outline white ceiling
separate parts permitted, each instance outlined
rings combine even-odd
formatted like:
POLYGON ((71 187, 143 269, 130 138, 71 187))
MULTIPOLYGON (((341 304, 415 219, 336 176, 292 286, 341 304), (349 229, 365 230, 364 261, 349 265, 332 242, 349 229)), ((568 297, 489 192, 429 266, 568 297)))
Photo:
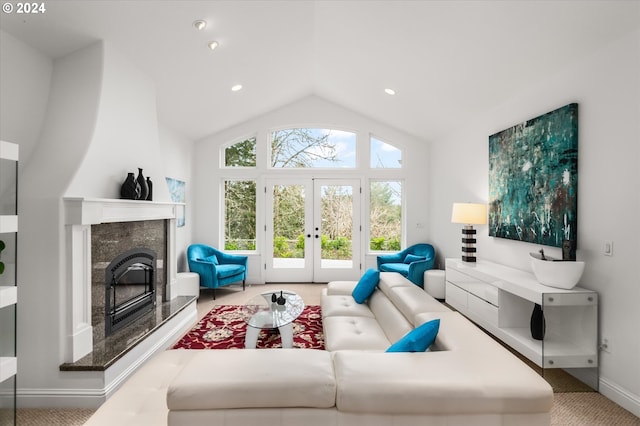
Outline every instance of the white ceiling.
POLYGON ((77 1, 47 0, 43 14, 0 13, 0 28, 55 59, 98 40, 106 40, 151 78, 156 84, 159 120, 179 132, 196 140, 304 97, 315 94, 424 139, 434 140, 483 111, 505 101, 521 88, 531 85, 579 58, 640 27, 640 0, 572 1, 426 1, 165 1, 77 1), (198 18, 209 22, 204 31, 196 31, 191 23, 198 18), (205 46, 209 40, 218 40, 221 46, 213 52, 205 46), (239 92, 231 92, 230 87, 238 82, 245 87, 239 92), (392 97, 382 91, 389 86, 398 92, 392 97))

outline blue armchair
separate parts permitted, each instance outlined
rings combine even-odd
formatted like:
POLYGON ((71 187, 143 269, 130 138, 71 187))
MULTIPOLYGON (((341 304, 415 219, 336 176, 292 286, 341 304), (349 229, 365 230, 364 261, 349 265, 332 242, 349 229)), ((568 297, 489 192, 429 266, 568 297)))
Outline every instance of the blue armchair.
POLYGON ((215 301, 215 292, 216 288, 222 287, 242 280, 242 283, 244 292, 247 273, 248 256, 233 255, 222 252, 212 247, 202 244, 193 244, 188 247, 187 254, 187 259, 190 271, 200 274, 200 286, 213 289, 213 297, 215 301))
POLYGON ((435 251, 432 245, 423 243, 410 246, 398 253, 378 256, 377 261, 378 270, 382 272, 397 272, 401 274, 418 286, 423 287, 424 281, 424 272, 433 268, 435 261, 435 251))

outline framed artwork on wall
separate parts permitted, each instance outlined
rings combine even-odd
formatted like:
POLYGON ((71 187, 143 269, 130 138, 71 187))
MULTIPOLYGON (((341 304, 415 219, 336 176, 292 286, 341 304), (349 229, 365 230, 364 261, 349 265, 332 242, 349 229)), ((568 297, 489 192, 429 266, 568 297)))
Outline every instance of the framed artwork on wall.
POLYGON ((168 186, 170 195, 172 202, 177 203, 181 203, 177 210, 176 226, 181 227, 185 226, 185 202, 186 198, 185 191, 185 182, 174 178, 166 177, 166 181, 168 186))
POLYGON ((489 236, 499 237, 561 248, 565 239, 575 244, 577 237, 578 143, 578 104, 572 103, 489 136, 489 236))

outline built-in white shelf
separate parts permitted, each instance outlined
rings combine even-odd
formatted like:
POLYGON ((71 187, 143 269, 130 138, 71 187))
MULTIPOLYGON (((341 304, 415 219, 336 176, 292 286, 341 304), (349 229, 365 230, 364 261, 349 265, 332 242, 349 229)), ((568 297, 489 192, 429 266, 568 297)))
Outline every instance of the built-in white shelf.
POLYGON ((0 357, 0 383, 16 375, 17 371, 17 357, 0 357))
POLYGON ((0 309, 17 303, 17 287, 13 286, 0 286, 0 309))
POLYGON ((473 264, 456 259, 446 259, 446 302, 512 348, 542 368, 594 368, 598 367, 597 326, 598 296, 596 292, 578 287, 569 290, 550 287, 540 284, 532 273, 486 261, 479 260, 473 264), (544 339, 533 339, 530 325, 532 309, 536 303, 542 307, 546 323, 544 339))
POLYGON ((17 232, 18 228, 18 215, 0 215, 0 233, 8 233, 17 232))
MULTIPOLYGON (((18 226, 17 205, 17 188, 19 145, 5 141, 0 141, 0 159, 3 183, 7 184, 3 186, 3 202, 0 217, 0 234, 13 234, 13 236, 3 235, 2 239, 6 246, 1 255, 5 267, 0 277, 0 309, 14 309, 17 304, 16 269, 17 259, 16 250, 18 226)), ((13 382, 7 386, 3 385, 2 398, 0 405, 3 411, 13 411, 13 420, 15 416, 17 359, 15 355, 16 333, 16 322, 11 320, 10 325, 4 323, 0 335, 0 352, 5 356, 0 356, 0 384, 14 377, 13 382)))
POLYGON ((14 161, 18 161, 19 153, 19 147, 17 144, 5 141, 0 141, 0 159, 4 159, 14 161))

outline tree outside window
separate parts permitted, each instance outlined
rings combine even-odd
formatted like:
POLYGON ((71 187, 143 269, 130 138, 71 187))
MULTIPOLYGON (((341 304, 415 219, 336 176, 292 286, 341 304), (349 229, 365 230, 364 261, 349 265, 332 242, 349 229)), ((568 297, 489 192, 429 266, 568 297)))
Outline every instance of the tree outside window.
POLYGON ((402 181, 370 181, 370 249, 374 251, 397 251, 401 249, 402 233, 402 181))
POLYGON ((252 180, 227 180, 224 182, 225 196, 225 240, 224 242, 225 250, 256 250, 256 182, 252 180))
POLYGON ((271 167, 276 168, 354 168, 356 164, 356 134, 351 132, 325 129, 291 128, 272 132, 271 157, 271 167))
POLYGON ((256 138, 254 137, 234 144, 228 147, 224 151, 224 163, 225 167, 256 167, 256 138))

